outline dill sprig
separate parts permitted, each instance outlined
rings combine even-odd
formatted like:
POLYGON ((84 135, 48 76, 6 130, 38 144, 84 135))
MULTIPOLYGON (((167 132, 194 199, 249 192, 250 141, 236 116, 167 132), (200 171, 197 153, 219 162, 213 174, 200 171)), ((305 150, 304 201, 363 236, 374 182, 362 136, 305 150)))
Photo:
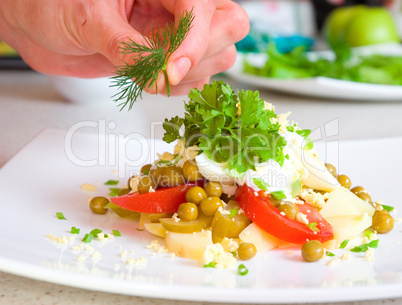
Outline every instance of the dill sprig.
POLYGON ((170 96, 170 87, 166 69, 168 60, 172 54, 181 44, 187 36, 191 28, 194 19, 193 8, 189 11, 185 11, 180 17, 177 29, 173 21, 162 28, 153 28, 149 37, 143 36, 145 44, 141 45, 132 40, 126 42, 122 42, 121 52, 124 54, 129 54, 133 53, 133 63, 126 63, 118 68, 116 75, 111 78, 113 82, 112 87, 118 87, 119 92, 113 96, 115 102, 119 102, 118 106, 123 109, 127 106, 130 111, 138 97, 142 97, 143 89, 156 85, 156 93, 158 90, 156 82, 160 71, 164 72, 167 95, 170 96))

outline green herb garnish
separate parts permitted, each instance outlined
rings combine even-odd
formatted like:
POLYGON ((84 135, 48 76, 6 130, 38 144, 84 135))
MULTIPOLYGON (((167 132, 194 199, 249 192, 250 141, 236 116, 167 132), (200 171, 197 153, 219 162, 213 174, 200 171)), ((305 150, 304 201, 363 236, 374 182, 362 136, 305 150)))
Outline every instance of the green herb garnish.
POLYGON ((114 83, 112 86, 118 87, 120 92, 113 96, 118 104, 123 110, 127 105, 129 110, 132 108, 137 98, 142 96, 143 90, 157 84, 157 79, 160 72, 163 70, 168 97, 170 94, 170 87, 167 72, 167 64, 170 57, 178 48, 187 36, 191 28, 194 19, 193 8, 189 11, 185 11, 179 18, 177 26, 172 22, 163 28, 156 29, 152 28, 150 36, 143 36, 146 45, 141 45, 130 39, 128 42, 122 42, 121 52, 124 54, 133 54, 133 63, 125 63, 125 65, 117 68, 117 75, 111 78, 114 83))
POLYGON ((247 73, 265 77, 281 79, 288 79, 307 78, 320 76, 356 82, 380 84, 395 85, 402 85, 402 56, 375 55, 363 56, 354 55, 348 47, 342 47, 334 50, 336 56, 334 60, 323 58, 310 58, 304 47, 297 47, 292 52, 285 54, 279 53, 274 44, 270 44, 267 50, 268 58, 263 67, 257 67, 245 59, 244 70, 247 73))
POLYGON ((210 262, 209 263, 204 265, 203 268, 215 268, 217 263, 216 263, 212 261, 210 262))
POLYGON ((357 246, 351 249, 350 251, 355 252, 365 252, 369 249, 367 248, 377 248, 379 244, 379 240, 377 239, 378 240, 374 240, 369 243, 364 244, 359 246, 357 246))
POLYGON ((144 231, 144 229, 140 228, 136 228, 137 231, 144 231))
POLYGON ((326 251, 326 255, 332 257, 336 256, 335 255, 335 254, 329 251, 326 251))
POLYGON ((117 180, 108 180, 108 181, 103 184, 105 185, 116 185, 120 182, 117 180))
POLYGON ((344 249, 347 245, 349 241, 347 238, 346 240, 345 240, 341 243, 339 247, 340 249, 344 249))
POLYGON ((372 241, 367 245, 371 248, 378 248, 379 243, 379 239, 377 239, 372 241))
POLYGON ((114 197, 118 196, 119 193, 121 189, 119 188, 109 188, 110 192, 109 195, 110 197, 114 197))
POLYGON ((175 160, 170 161, 166 160, 161 160, 155 163, 156 166, 159 167, 170 166, 174 166, 178 163, 177 162, 183 157, 179 155, 176 155, 174 159, 175 160))
POLYGON ((117 230, 112 230, 114 236, 120 237, 121 235, 121 233, 117 230))
POLYGON ((87 233, 82 240, 84 243, 90 243, 92 240, 94 236, 90 233, 87 233))
POLYGON ((394 207, 386 205, 382 205, 383 209, 389 212, 390 212, 394 210, 394 207))
POLYGON ((283 191, 273 191, 275 192, 271 192, 271 195, 277 200, 282 200, 287 198, 283 191))
POLYGON ((364 232, 364 234, 367 238, 371 238, 370 237, 374 232, 368 229, 364 232))
POLYGON ((305 137, 304 141, 305 141, 304 147, 302 147, 306 150, 310 150, 314 148, 314 144, 310 138, 309 137, 305 137))
POLYGON ((295 181, 294 181, 291 186, 291 195, 293 198, 300 194, 301 192, 302 187, 301 184, 301 180, 299 179, 295 181))
MULTIPOLYGON (((305 138, 309 136, 311 134, 311 130, 309 129, 305 129, 301 130, 296 130, 295 132, 300 135, 300 136, 305 138)), ((288 130, 290 131, 289 128, 288 130)))
POLYGON ((98 229, 94 229, 89 233, 93 235, 93 237, 97 238, 99 233, 102 233, 102 230, 98 229))
POLYGON ((143 171, 144 176, 145 175, 149 175, 150 171, 150 168, 146 169, 143 171))
POLYGON ((71 230, 70 233, 73 234, 79 234, 80 233, 80 229, 73 226, 72 228, 71 226, 71 230))
POLYGON ((62 212, 56 212, 56 217, 61 220, 67 220, 62 212))
POLYGON ((243 276, 247 275, 248 274, 248 270, 245 266, 244 264, 240 264, 238 267, 238 275, 243 276))
POLYGON ((317 222, 311 222, 313 223, 308 223, 307 226, 309 228, 313 231, 319 232, 320 230, 315 226, 317 226, 317 222))
POLYGON ((261 178, 253 178, 253 181, 258 188, 265 191, 268 191, 268 187, 270 187, 270 185, 261 178))
POLYGON ((229 213, 230 218, 232 218, 238 213, 238 209, 236 208, 234 208, 230 210, 230 215, 229 213))
POLYGON ((255 163, 261 163, 273 159, 282 166, 285 159, 283 148, 286 144, 285 140, 279 133, 280 123, 272 123, 270 119, 277 116, 272 110, 264 109, 265 103, 259 96, 259 91, 241 90, 236 95, 231 86, 220 81, 214 81, 213 83, 204 85, 203 90, 192 89, 189 95, 190 100, 184 104, 186 112, 184 119, 177 117, 167 120, 162 124, 165 131, 163 140, 169 143, 179 139, 184 140, 186 147, 196 145, 212 160, 219 163, 227 162, 228 169, 241 174, 250 169, 255 170, 255 163), (184 124, 185 128, 183 137, 179 134, 180 127, 184 124))

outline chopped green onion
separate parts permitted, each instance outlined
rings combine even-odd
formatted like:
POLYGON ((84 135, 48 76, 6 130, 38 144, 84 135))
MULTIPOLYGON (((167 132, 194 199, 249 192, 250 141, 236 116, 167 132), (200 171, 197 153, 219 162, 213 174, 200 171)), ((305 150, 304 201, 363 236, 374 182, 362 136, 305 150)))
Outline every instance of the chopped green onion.
MULTIPOLYGON (((307 129, 302 129, 304 130, 296 130, 295 132, 300 135, 300 136, 306 138, 304 137, 308 137, 311 133, 311 130, 307 129)), ((292 128, 288 128, 292 126, 289 126, 286 128, 290 131, 294 131, 294 127, 293 126, 293 130, 289 130, 292 128)))
POLYGON ((307 224, 308 229, 309 228, 313 231, 319 232, 320 230, 315 226, 317 226, 317 222, 315 222, 307 224))
POLYGON ((119 188, 109 188, 110 192, 109 195, 110 197, 114 197, 118 196, 119 193, 121 189, 119 188))
POLYGON ((310 138, 308 137, 306 137, 305 140, 304 150, 310 150, 314 148, 314 144, 310 138))
POLYGON ((216 263, 212 261, 209 263, 204 265, 203 268, 215 268, 216 264, 216 263))
POLYGON ((340 249, 344 249, 347 245, 349 241, 347 238, 346 240, 345 240, 341 243, 339 247, 340 249))
POLYGON ((102 230, 98 229, 93 229, 90 233, 90 234, 94 235, 92 236, 97 238, 99 233, 102 233, 102 230))
POLYGON ((349 251, 359 253, 361 252, 365 252, 367 251, 369 247, 368 248, 368 244, 362 244, 364 245, 356 246, 349 251))
POLYGON ((230 216, 229 214, 230 218, 232 218, 238 213, 238 209, 236 208, 234 208, 230 210, 230 216))
POLYGON ((180 155, 176 155, 174 159, 174 161, 175 165, 176 165, 178 161, 182 159, 182 156, 180 155))
POLYGON ((386 205, 382 205, 383 209, 384 209, 389 212, 393 211, 394 209, 394 207, 386 205))
POLYGON ((116 236, 120 237, 121 235, 121 233, 117 230, 112 230, 114 236, 116 236))
POLYGON ((90 243, 92 240, 93 239, 93 235, 91 233, 87 233, 82 240, 84 243, 90 243))
POLYGON ((268 191, 268 187, 270 186, 267 182, 260 178, 253 178, 253 181, 258 188, 265 191, 268 191))
POLYGON ((357 246, 351 249, 352 252, 365 252, 369 249, 367 248, 377 248, 379 244, 379 239, 372 241, 369 243, 363 244, 359 246, 357 246))
POLYGON ((273 191, 275 192, 271 192, 271 194, 276 200, 280 200, 285 199, 287 198, 283 191, 273 191))
POLYGON ((237 256, 237 252, 236 251, 232 251, 230 252, 235 258, 237 256))
POLYGON ((238 273, 240 276, 244 276, 248 274, 248 270, 245 266, 244 264, 240 264, 238 267, 238 273))
POLYGON ((379 243, 379 239, 377 239, 372 241, 367 245, 371 248, 378 248, 379 243))
POLYGON ((103 184, 105 185, 116 185, 120 182, 117 180, 108 180, 108 181, 103 184))
POLYGON ((332 257, 336 256, 335 255, 335 254, 329 251, 326 251, 326 255, 332 257))
POLYGON ((79 234, 80 233, 80 229, 75 227, 71 227, 71 229, 70 233, 73 234, 79 234))
POLYGON ((62 212, 56 212, 56 217, 61 220, 67 220, 64 216, 62 212))
POLYGON ((368 230, 365 231, 364 234, 367 238, 371 238, 370 237, 374 232, 368 229, 368 230))
POLYGON ((136 228, 137 231, 144 231, 144 229, 140 228, 136 228))
POLYGON ((149 175, 150 171, 150 168, 146 169, 145 169, 143 173, 145 175, 149 175))
POLYGON ((159 169, 159 167, 168 166, 174 166, 174 163, 170 161, 166 160, 161 160, 155 163, 155 164, 159 169))
POLYGON ((292 197, 295 197, 301 193, 301 189, 302 189, 301 185, 301 181, 302 180, 298 179, 292 183, 291 188, 291 193, 292 197))

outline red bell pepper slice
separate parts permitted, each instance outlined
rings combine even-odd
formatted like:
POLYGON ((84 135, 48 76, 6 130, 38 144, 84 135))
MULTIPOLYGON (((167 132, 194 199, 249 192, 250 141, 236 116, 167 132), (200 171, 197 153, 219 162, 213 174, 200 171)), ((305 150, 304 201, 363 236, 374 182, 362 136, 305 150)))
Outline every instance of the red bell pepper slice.
POLYGON ((251 221, 252 221, 259 227, 268 233, 280 239, 291 243, 302 244, 309 240, 319 240, 320 242, 324 242, 333 239, 333 234, 331 225, 324 219, 316 209, 309 204, 297 205, 299 212, 305 214, 310 224, 311 223, 317 222, 316 228, 320 231, 314 231, 305 224, 281 214, 277 208, 271 204, 268 198, 264 198, 260 196, 256 196, 253 190, 246 185, 239 187, 235 195, 236 200, 241 208, 251 221))
POLYGON ((179 186, 162 188, 156 189, 155 192, 141 193, 136 192, 121 196, 111 198, 110 200, 115 204, 125 209, 143 213, 172 213, 177 212, 178 208, 181 204, 186 202, 186 192, 195 185, 202 186, 203 181, 197 181, 195 182, 190 182, 179 186))

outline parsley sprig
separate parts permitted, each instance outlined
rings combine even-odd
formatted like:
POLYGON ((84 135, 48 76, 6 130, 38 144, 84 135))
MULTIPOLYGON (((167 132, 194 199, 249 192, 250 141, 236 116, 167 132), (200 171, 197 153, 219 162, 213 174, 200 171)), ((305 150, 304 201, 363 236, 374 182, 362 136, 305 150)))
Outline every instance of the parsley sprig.
POLYGON ((203 90, 193 89, 188 96, 190 100, 184 104, 186 112, 184 118, 175 117, 169 120, 165 119, 163 126, 165 130, 163 140, 169 143, 182 138, 187 146, 197 145, 212 160, 216 162, 227 162, 229 170, 235 170, 239 173, 243 173, 249 169, 255 169, 255 163, 260 163, 272 159, 282 165, 285 158, 282 150, 286 143, 285 139, 279 134, 280 123, 272 123, 270 119, 277 116, 272 110, 264 109, 265 103, 259 96, 259 91, 241 90, 236 94, 230 86, 220 81, 214 81, 213 83, 204 85, 203 90), (180 129, 184 124, 184 135, 180 136, 180 129))
POLYGON ((113 82, 112 86, 117 87, 120 91, 114 95, 114 101, 119 103, 118 106, 122 109, 128 106, 128 111, 132 108, 137 98, 141 97, 144 89, 149 88, 156 84, 159 73, 163 71, 165 77, 165 81, 168 97, 170 94, 170 89, 168 77, 166 69, 168 61, 173 52, 175 52, 187 36, 191 28, 194 19, 193 9, 186 11, 179 17, 177 28, 173 22, 160 29, 152 28, 150 36, 143 36, 145 43, 144 45, 139 44, 132 40, 126 42, 122 42, 121 52, 124 54, 133 54, 133 63, 126 63, 117 69, 116 76, 111 78, 113 82))

